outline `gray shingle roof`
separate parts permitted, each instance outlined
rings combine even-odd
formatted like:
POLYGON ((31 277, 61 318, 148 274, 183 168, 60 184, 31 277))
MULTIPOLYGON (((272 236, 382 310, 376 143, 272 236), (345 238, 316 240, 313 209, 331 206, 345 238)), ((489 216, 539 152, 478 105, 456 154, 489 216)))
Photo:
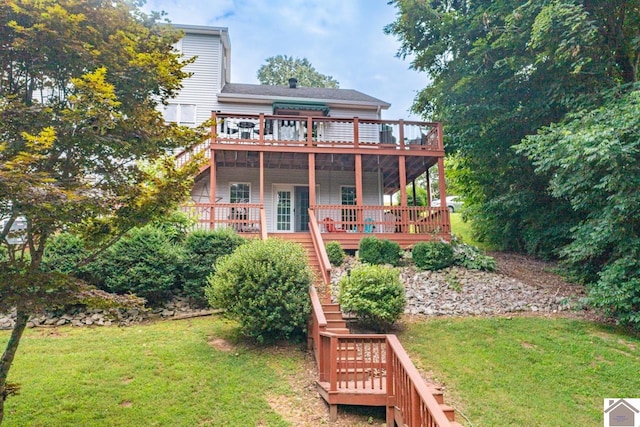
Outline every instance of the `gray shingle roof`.
POLYGON ((228 83, 222 88, 221 95, 239 95, 267 97, 272 97, 278 99, 285 97, 300 100, 305 99, 328 102, 335 101, 339 101, 360 104, 378 105, 382 108, 388 108, 390 104, 381 100, 352 89, 317 88, 303 87, 291 88, 288 86, 277 86, 248 84, 228 83))

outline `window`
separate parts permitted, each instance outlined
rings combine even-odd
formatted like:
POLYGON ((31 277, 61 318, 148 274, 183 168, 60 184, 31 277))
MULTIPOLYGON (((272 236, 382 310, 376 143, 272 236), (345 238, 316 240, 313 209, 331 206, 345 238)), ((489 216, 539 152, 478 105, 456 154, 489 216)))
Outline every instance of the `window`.
MULTIPOLYGON (((355 230, 356 214, 356 209, 342 209, 341 212, 342 228, 348 230, 355 230)), ((341 205, 356 205, 356 190, 354 186, 341 186, 341 205)))
POLYGON ((341 204, 344 205, 355 205, 356 203, 356 190, 354 186, 341 186, 341 204))
POLYGON ((232 183, 230 186, 230 203, 250 203, 250 183, 232 183))
POLYGON ((180 104, 170 103, 164 107, 163 116, 166 122, 174 122, 183 125, 195 125, 196 121, 196 104, 180 104))

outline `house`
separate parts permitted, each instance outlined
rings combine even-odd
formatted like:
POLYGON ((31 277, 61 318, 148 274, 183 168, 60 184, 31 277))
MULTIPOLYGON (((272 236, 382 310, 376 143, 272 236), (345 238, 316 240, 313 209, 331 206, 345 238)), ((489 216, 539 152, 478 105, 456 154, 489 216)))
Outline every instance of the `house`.
POLYGON ((609 426, 628 427, 634 427, 638 425, 635 422, 636 416, 640 411, 627 402, 624 398, 617 400, 609 400, 609 405, 605 410, 605 417, 607 417, 609 426))
MULTIPOLYGON (((192 126, 212 118, 211 139, 176 156, 178 163, 188 161, 194 154, 203 153, 209 161, 201 169, 191 193, 191 203, 184 209, 196 216, 200 227, 208 228, 232 227, 240 233, 263 238, 273 236, 299 241, 307 250, 310 264, 320 273, 319 288, 326 288, 330 281, 330 267, 324 246, 325 240, 339 241, 345 249, 356 249, 363 237, 372 235, 396 241, 405 248, 419 241, 450 238, 449 213, 445 203, 440 207, 409 206, 405 187, 433 167, 438 169, 441 196, 445 198, 442 125, 437 123, 382 120, 381 114, 390 104, 355 90, 299 87, 293 75, 286 87, 230 83, 230 42, 227 28, 177 25, 186 34, 177 47, 187 57, 198 56, 186 69, 192 73, 180 93, 164 111, 165 119, 192 126), (385 205, 385 198, 400 192, 399 206, 385 205)), ((387 425, 405 425, 404 419, 418 425, 459 426, 453 419, 453 409, 442 403, 441 392, 427 388, 398 340, 392 335, 354 337, 350 334, 338 305, 330 303, 330 294, 323 295, 324 304, 313 285, 309 291, 313 309, 309 329, 309 346, 314 352, 319 371, 318 390, 330 407, 330 418, 335 419, 339 404, 381 406, 387 407, 387 425), (373 372, 386 372, 374 379, 373 372)))
POLYGON ((340 241, 344 248, 357 248, 359 240, 367 233, 394 240, 406 248, 419 241, 450 238, 449 215, 447 208, 408 206, 406 187, 433 167, 438 168, 441 196, 445 197, 442 128, 439 123, 392 120, 382 120, 382 113, 390 104, 355 90, 299 87, 293 75, 287 87, 233 83, 229 81, 231 63, 229 35, 227 28, 177 25, 186 34, 177 47, 188 57, 197 56, 197 60, 186 69, 194 74, 185 81, 183 90, 165 109, 165 119, 192 126, 212 117, 215 121, 211 139, 193 150, 179 155, 178 161, 186 161, 196 152, 204 152, 209 161, 197 178, 192 194, 192 211, 196 213, 201 227, 213 228, 230 226, 245 234, 287 235, 295 239, 309 233, 311 218, 318 224, 319 230, 327 239, 340 241), (389 196, 400 192, 399 206, 388 205, 389 196))

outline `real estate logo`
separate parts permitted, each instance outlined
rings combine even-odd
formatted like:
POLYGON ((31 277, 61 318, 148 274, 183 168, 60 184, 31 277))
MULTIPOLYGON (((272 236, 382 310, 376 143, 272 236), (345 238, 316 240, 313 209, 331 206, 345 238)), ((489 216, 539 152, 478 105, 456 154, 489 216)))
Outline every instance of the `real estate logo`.
POLYGON ((604 427, 640 427, 640 398, 608 398, 604 400, 604 427))

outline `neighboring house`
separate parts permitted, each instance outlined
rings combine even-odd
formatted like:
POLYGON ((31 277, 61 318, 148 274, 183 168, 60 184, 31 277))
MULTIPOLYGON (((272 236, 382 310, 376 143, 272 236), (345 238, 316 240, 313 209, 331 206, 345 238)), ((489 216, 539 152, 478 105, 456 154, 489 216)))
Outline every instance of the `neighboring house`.
POLYGON ((209 161, 198 177, 192 192, 193 206, 202 226, 212 228, 231 226, 242 233, 280 234, 285 233, 309 233, 310 221, 315 221, 325 240, 339 240, 345 248, 356 248, 360 239, 367 233, 394 240, 406 247, 418 241, 450 237, 449 216, 446 208, 407 206, 406 186, 433 167, 437 166, 441 182, 440 194, 445 197, 442 130, 440 123, 408 122, 400 120, 382 120, 381 114, 390 104, 355 90, 299 87, 292 78, 288 87, 230 83, 230 46, 228 30, 224 28, 176 25, 186 33, 178 47, 186 57, 197 56, 197 60, 186 69, 194 74, 184 82, 184 88, 165 110, 165 118, 182 124, 195 125, 213 117, 215 121, 211 140, 191 151, 180 154, 177 161, 186 161, 195 152, 204 151, 209 161), (401 192, 400 206, 385 206, 385 196, 401 192))

